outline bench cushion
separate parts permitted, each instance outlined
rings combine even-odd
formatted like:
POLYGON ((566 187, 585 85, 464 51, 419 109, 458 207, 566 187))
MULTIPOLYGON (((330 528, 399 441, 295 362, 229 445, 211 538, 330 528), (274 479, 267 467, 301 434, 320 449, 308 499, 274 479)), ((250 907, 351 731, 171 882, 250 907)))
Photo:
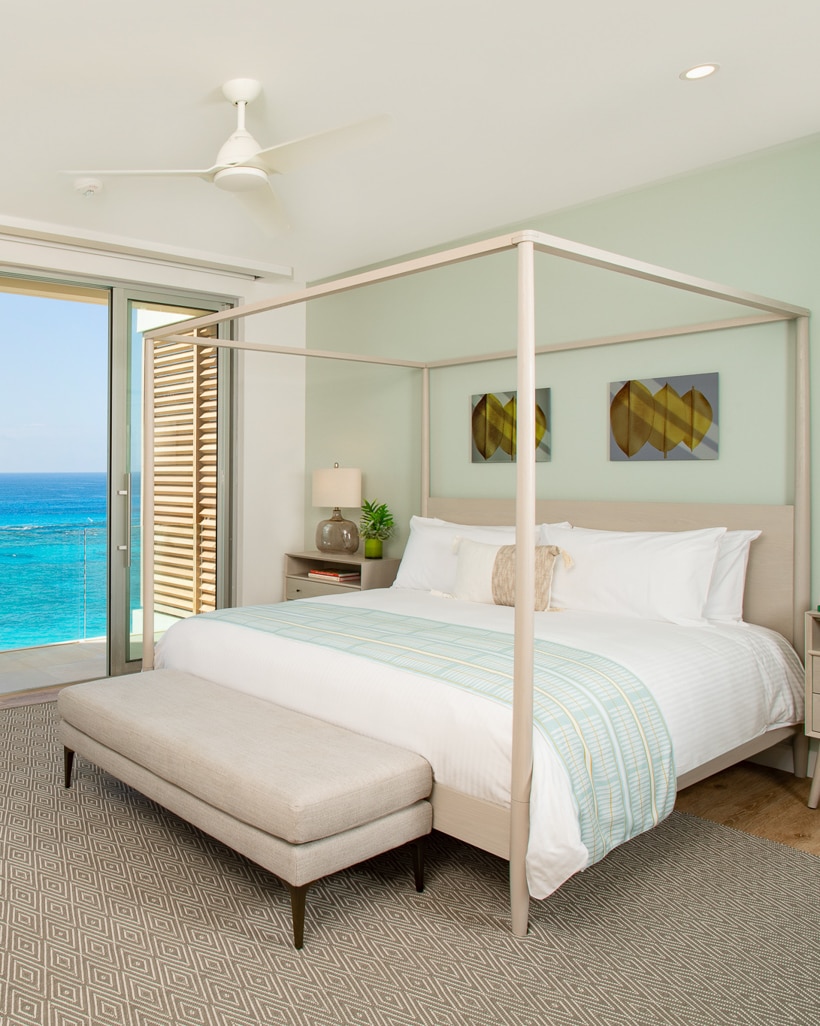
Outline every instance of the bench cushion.
POLYGON ((295 844, 318 840, 383 817, 429 796, 433 785, 430 765, 419 755, 177 670, 157 670, 67 687, 58 694, 59 715, 78 730, 158 776, 249 825, 295 844))

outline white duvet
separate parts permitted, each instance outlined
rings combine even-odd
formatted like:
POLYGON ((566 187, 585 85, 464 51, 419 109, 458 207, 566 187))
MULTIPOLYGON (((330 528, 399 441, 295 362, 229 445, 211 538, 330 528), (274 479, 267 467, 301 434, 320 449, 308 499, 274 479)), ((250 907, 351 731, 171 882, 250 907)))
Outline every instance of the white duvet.
MULTIPOLYGON (((205 618, 191 617, 172 626, 157 645, 156 667, 178 668, 418 752, 428 759, 438 782, 482 799, 509 805, 511 713, 479 695, 441 686, 438 682, 352 655, 205 618)), ((776 633, 747 624, 689 626, 617 616, 564 611, 534 614, 537 636, 601 654, 631 670, 651 690, 666 720, 674 748, 678 776, 769 730, 802 721, 803 671, 795 651, 776 633)), ((527 881, 532 897, 545 897, 588 863, 588 853, 580 838, 574 799, 563 767, 536 731, 534 739, 530 837, 527 860, 527 881)), ((395 588, 314 599, 512 632, 514 612, 511 608, 464 602, 413 590, 395 588)))

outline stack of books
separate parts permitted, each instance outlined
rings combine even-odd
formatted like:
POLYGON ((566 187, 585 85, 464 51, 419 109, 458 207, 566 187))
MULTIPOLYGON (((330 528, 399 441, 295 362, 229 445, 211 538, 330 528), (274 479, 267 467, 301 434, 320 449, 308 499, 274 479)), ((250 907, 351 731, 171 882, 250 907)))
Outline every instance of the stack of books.
POLYGON ((357 584, 361 582, 361 576, 360 571, 353 569, 349 570, 345 570, 330 568, 316 568, 308 571, 308 577, 312 579, 323 580, 334 583, 357 584))

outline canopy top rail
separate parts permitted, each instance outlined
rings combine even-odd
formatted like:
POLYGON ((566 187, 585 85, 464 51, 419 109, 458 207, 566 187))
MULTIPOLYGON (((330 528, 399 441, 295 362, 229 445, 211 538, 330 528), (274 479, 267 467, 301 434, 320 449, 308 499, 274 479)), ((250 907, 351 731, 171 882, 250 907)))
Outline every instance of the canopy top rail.
POLYGON ((293 346, 275 345, 244 340, 240 341, 228 339, 193 336, 182 333, 163 336, 155 341, 174 343, 180 343, 198 345, 204 348, 216 347, 241 349, 281 355, 293 355, 302 358, 312 358, 336 360, 402 367, 421 370, 429 365, 419 361, 329 350, 309 349, 293 346))
MULTIPOLYGON (((381 282, 393 280, 438 267, 451 265, 494 253, 514 249, 524 243, 531 243, 537 251, 686 291, 775 314, 787 319, 810 316, 808 309, 680 273, 658 266, 533 230, 525 230, 511 233, 355 274, 334 279, 290 293, 147 331, 143 337, 147 340, 161 340, 179 332, 183 323, 186 332, 248 316, 298 304, 314 299, 338 294, 381 282)), ((232 341, 232 347, 243 348, 243 342, 232 341)))
MULTIPOLYGON (((332 350, 308 349, 301 347, 183 334, 164 335, 159 341, 166 343, 191 344, 208 347, 240 348, 244 350, 295 356, 304 359, 324 359, 426 370, 515 359, 518 352, 514 349, 445 358, 432 361, 419 361, 332 350)), ((786 314, 761 313, 749 316, 613 335, 563 341, 535 346, 534 351, 535 356, 576 349, 584 349, 697 334, 792 320, 792 316, 786 314)))
POLYGON ((788 320, 809 315, 808 309, 685 274, 571 241, 533 231, 521 232, 519 241, 530 240, 538 251, 679 289, 769 312, 784 315, 788 320))

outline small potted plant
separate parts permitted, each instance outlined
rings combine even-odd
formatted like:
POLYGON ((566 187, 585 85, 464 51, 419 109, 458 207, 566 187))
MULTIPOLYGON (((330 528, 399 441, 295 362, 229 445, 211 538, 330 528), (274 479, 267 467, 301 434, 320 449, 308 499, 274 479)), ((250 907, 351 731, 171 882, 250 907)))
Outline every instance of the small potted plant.
POLYGON ((360 531, 361 535, 364 539, 364 550, 366 558, 382 558, 383 552, 383 541, 387 539, 392 535, 395 526, 393 516, 385 503, 379 503, 375 500, 371 501, 364 500, 361 508, 360 531))

